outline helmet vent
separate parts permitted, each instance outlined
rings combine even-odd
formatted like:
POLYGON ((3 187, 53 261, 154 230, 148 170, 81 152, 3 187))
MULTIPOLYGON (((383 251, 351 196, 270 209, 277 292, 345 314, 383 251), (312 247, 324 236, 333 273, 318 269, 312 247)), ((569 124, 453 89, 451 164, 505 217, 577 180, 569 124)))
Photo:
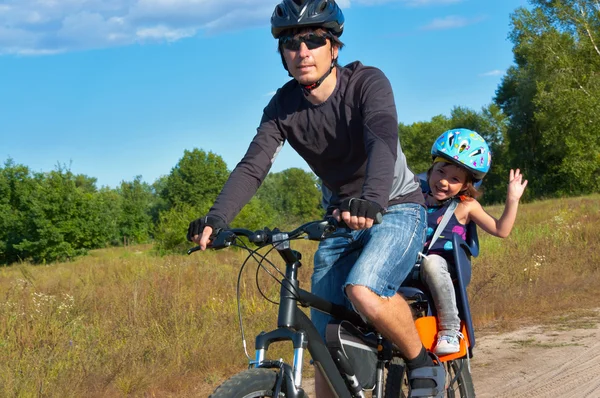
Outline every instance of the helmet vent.
POLYGON ((319 12, 323 12, 326 9, 328 2, 327 0, 323 1, 322 1, 318 8, 319 12))
POLYGON ((449 134, 448 140, 449 148, 452 148, 454 142, 454 138, 455 140, 454 134, 449 134))
POLYGON ((472 152, 469 156, 469 157, 473 157, 478 156, 483 154, 483 150, 480 148, 478 148, 478 149, 472 152))
POLYGON ((276 13, 278 17, 283 17, 284 15, 284 11, 280 5, 279 4, 276 8, 276 13))

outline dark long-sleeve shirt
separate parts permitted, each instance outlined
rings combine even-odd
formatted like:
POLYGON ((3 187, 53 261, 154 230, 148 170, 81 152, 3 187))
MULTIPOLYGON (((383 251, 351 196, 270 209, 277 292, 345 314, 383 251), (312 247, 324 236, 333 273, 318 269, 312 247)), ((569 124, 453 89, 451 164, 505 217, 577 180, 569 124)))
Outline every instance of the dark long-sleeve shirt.
POLYGON ((323 182, 323 202, 326 207, 336 207, 342 200, 352 197, 361 198, 376 202, 383 208, 395 203, 424 203, 417 178, 408 168, 399 143, 397 115, 391 85, 380 69, 364 66, 358 61, 343 67, 338 67, 336 87, 328 100, 315 106, 305 98, 300 86, 295 80, 291 80, 278 90, 264 110, 261 122, 246 154, 233 171, 209 213, 222 218, 228 224, 252 197, 268 173, 272 164, 285 141, 289 143, 323 182))

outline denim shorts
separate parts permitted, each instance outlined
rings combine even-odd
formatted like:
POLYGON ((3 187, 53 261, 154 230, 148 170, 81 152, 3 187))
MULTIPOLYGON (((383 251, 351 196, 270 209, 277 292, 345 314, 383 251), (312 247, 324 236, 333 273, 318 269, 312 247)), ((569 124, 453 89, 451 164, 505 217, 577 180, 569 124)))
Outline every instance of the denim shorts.
MULTIPOLYGON (((426 230, 426 212, 423 206, 413 203, 390 206, 384 216, 382 223, 365 230, 346 230, 353 236, 352 240, 342 237, 327 239, 321 242, 314 258, 314 271, 312 277, 312 293, 336 304, 352 307, 345 294, 345 287, 349 285, 365 286, 381 297, 392 297, 415 265, 419 251, 423 249, 426 230)), ((332 317, 317 310, 311 310, 311 318, 320 334, 324 337, 326 326, 332 317)))

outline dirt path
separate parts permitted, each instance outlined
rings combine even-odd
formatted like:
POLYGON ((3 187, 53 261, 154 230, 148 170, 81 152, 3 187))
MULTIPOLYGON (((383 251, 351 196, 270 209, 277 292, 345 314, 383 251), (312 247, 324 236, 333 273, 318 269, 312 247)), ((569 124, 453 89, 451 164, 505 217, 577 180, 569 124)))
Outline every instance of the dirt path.
POLYGON ((528 327, 510 333, 482 336, 477 342, 475 356, 471 363, 477 397, 509 397, 513 398, 526 397, 530 398, 545 397, 578 398, 589 397, 600 398, 600 325, 596 318, 594 322, 562 325, 528 327))
MULTIPOLYGON (((477 398, 501 397, 522 398, 560 397, 565 398, 600 398, 600 311, 587 312, 587 316, 570 316, 570 319, 562 320, 543 326, 530 326, 508 333, 494 334, 490 333, 477 336, 475 355, 471 362, 471 366, 477 398)), ((314 397, 311 380, 305 380, 303 384, 310 397, 314 397)))

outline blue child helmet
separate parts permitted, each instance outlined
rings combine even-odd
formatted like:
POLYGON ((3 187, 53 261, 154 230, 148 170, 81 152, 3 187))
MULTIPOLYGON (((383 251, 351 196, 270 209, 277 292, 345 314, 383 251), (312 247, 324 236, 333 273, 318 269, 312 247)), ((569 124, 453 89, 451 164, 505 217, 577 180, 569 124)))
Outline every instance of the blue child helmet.
POLYGON ((472 173, 475 180, 481 180, 486 175, 490 168, 491 164, 491 153, 488 145, 482 137, 476 132, 468 129, 460 128, 449 130, 440 135, 435 141, 432 147, 431 152, 433 159, 440 157, 458 165, 462 166, 472 173))

